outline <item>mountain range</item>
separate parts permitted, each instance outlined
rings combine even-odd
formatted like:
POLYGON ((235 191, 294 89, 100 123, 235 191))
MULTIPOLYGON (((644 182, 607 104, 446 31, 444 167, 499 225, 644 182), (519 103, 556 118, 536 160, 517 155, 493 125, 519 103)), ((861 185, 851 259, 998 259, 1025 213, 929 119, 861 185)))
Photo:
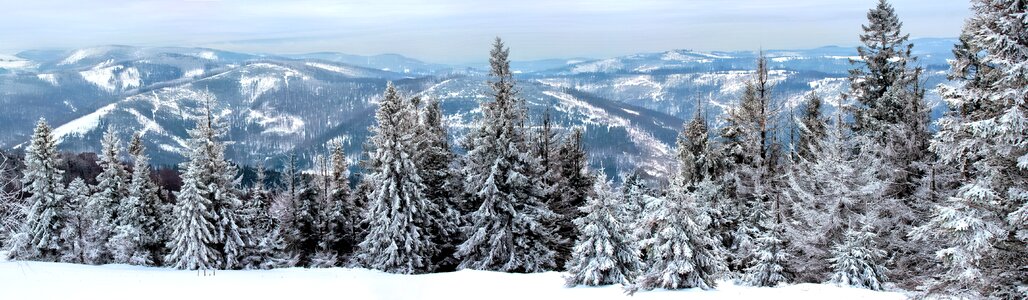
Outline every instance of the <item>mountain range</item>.
MULTIPOLYGON (((338 138, 345 144, 351 160, 358 160, 379 98, 388 82, 393 82, 405 95, 440 99, 455 141, 472 125, 478 113, 478 103, 489 96, 486 64, 452 65, 425 62, 395 54, 365 56, 336 53, 317 53, 290 55, 250 54, 203 48, 106 46, 69 50, 31 50, 0 58, 0 149, 23 149, 38 118, 43 117, 52 125, 62 151, 97 151, 101 134, 111 126, 126 140, 134 132, 141 132, 155 164, 180 163, 186 150, 187 131, 203 111, 202 92, 215 96, 214 110, 224 121, 229 158, 246 165, 264 161, 273 166, 280 164, 284 156, 294 152, 307 156, 323 153, 326 142, 338 138)), ((512 62, 520 94, 526 101, 534 123, 546 109, 562 128, 578 127, 585 130, 585 142, 594 166, 606 168, 609 174, 637 168, 654 177, 670 173, 675 137, 683 122, 702 110, 717 127, 716 117, 735 101, 753 70, 758 51, 711 51, 671 50, 600 59, 580 58, 512 62)), ((858 59, 855 47, 828 47, 811 49, 762 51, 769 59, 775 99, 780 101, 784 110, 796 107, 811 90, 826 98, 829 111, 843 101, 839 94, 849 86, 846 78, 852 59, 858 59)), ((954 39, 917 39, 912 41, 928 87, 944 83, 954 39)), ((933 91, 927 96, 937 116, 945 109, 933 91)))

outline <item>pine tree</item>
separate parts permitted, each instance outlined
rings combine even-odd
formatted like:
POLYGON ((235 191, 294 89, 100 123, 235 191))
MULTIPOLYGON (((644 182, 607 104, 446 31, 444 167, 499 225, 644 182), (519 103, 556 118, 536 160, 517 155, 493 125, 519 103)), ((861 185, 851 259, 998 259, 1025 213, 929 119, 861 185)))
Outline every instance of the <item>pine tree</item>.
POLYGON ((1028 146, 1023 142, 1026 138, 1025 104, 1028 93, 1028 26, 1025 22, 1028 5, 1025 1, 973 0, 972 14, 965 24, 960 44, 954 49, 955 59, 951 65, 950 78, 957 83, 957 87, 943 87, 941 93, 951 111, 938 122, 939 130, 931 142, 931 150, 940 157, 940 162, 952 166, 961 184, 948 199, 938 205, 928 221, 914 230, 911 234, 927 244, 937 244, 943 247, 936 252, 936 259, 942 263, 944 272, 939 279, 928 283, 931 295, 964 298, 987 298, 1014 299, 1023 298, 1026 273, 1024 266, 1028 265, 1028 194, 1025 172, 1028 167, 1028 146))
POLYGON ((668 289, 696 288, 711 289, 716 287, 715 279, 727 270, 721 246, 709 230, 710 219, 698 206, 694 197, 687 189, 688 184, 683 176, 675 176, 667 192, 667 198, 659 202, 657 208, 647 213, 640 226, 654 228, 651 235, 641 241, 640 246, 648 250, 644 259, 645 269, 637 279, 635 284, 627 289, 630 293, 640 288, 645 289, 663 288, 668 289))
POLYGON ((588 285, 628 284, 640 269, 639 252, 631 233, 631 221, 621 218, 628 213, 626 203, 619 193, 615 192, 604 174, 599 173, 586 206, 582 207, 583 216, 575 220, 575 224, 581 233, 575 245, 572 256, 567 265, 568 273, 566 280, 567 286, 588 285))
POLYGON ((133 170, 129 183, 127 197, 118 205, 115 232, 107 247, 113 252, 114 262, 141 265, 153 265, 157 263, 155 254, 161 250, 161 245, 166 241, 160 236, 159 213, 160 200, 157 194, 157 188, 150 177, 149 159, 145 154, 145 148, 142 142, 140 134, 135 134, 129 148, 133 163, 133 170))
POLYGON ((425 187, 415 160, 415 117, 412 105, 401 98, 394 86, 389 84, 376 114, 377 125, 372 129, 373 135, 371 140, 375 148, 372 157, 374 169, 370 175, 373 190, 369 196, 367 217, 369 223, 368 234, 358 246, 356 258, 363 266, 388 272, 409 274, 428 271, 431 267, 430 260, 438 249, 431 239, 430 227, 424 227, 432 217, 433 204, 424 195, 425 187))
POLYGON ((829 281, 838 285, 857 287, 875 290, 882 290, 884 284, 887 279, 884 265, 885 251, 880 249, 874 240, 875 234, 865 225, 861 228, 851 228, 846 231, 844 241, 832 248, 832 258, 828 261, 832 263, 833 272, 829 281))
POLYGON ((772 88, 768 73, 766 57, 762 54, 758 57, 756 71, 753 78, 748 82, 739 104, 728 111, 727 124, 722 130, 722 136, 726 141, 726 151, 732 165, 730 180, 735 185, 730 198, 734 198, 735 203, 726 207, 725 211, 738 210, 738 215, 732 217, 735 223, 730 229, 729 237, 732 254, 729 266, 735 272, 743 272, 750 264, 754 253, 755 240, 759 232, 765 230, 759 221, 757 207, 780 206, 781 186, 779 179, 781 149, 777 139, 776 121, 779 108, 772 98, 772 88))
POLYGON ((103 171, 97 177, 96 191, 87 205, 90 219, 94 222, 90 236, 90 248, 87 252, 87 261, 94 264, 103 264, 112 262, 121 263, 127 263, 127 261, 116 261, 114 255, 111 242, 115 234, 121 206, 128 196, 128 184, 129 176, 120 159, 121 153, 121 143, 113 127, 109 127, 104 134, 101 143, 100 165, 103 171))
MULTIPOLYGON (((201 269, 205 270, 218 268, 217 249, 212 245, 215 238, 215 226, 210 222, 211 216, 210 208, 212 205, 210 199, 203 196, 207 188, 197 182, 202 176, 196 173, 202 172, 197 164, 190 163, 183 175, 183 187, 176 195, 178 200, 174 209, 174 220, 172 237, 169 243, 170 252, 165 259, 168 265, 175 268, 192 270, 201 269)), ((193 151, 194 156, 199 151, 193 151)), ((191 159, 201 159, 191 157, 191 159)))
POLYGON ((439 100, 430 99, 425 105, 424 111, 419 116, 418 135, 423 137, 420 141, 421 145, 416 148, 421 151, 418 164, 425 187, 424 195, 435 208, 431 211, 432 215, 428 226, 433 242, 439 248, 436 254, 432 259, 436 271, 452 270, 456 268, 457 263, 453 255, 456 250, 456 246, 461 242, 459 229, 462 224, 458 198, 460 190, 459 177, 454 166, 455 157, 449 142, 449 136, 443 120, 444 116, 439 100))
POLYGON ((56 142, 49 126, 44 119, 40 119, 35 128, 28 148, 25 155, 25 168, 22 178, 22 192, 28 195, 26 201, 25 221, 19 231, 10 239, 13 243, 10 255, 14 258, 27 260, 56 261, 60 258, 60 252, 62 248, 61 233, 65 215, 66 200, 62 182, 63 171, 59 169, 58 153, 56 147, 56 142))
POLYGON ((843 242, 844 235, 856 221, 872 214, 871 208, 882 203, 882 195, 885 184, 878 177, 880 173, 885 172, 871 143, 867 143, 867 137, 853 134, 849 125, 842 122, 843 115, 839 111, 834 123, 820 140, 811 141, 809 148, 810 157, 798 156, 786 176, 789 189, 784 191, 790 200, 787 214, 789 221, 785 225, 785 232, 793 258, 789 263, 789 268, 797 273, 799 282, 821 282, 832 269, 828 264, 830 247, 843 242))
POLYGON ((281 246, 284 253, 284 241, 279 234, 279 228, 271 214, 271 206, 272 192, 267 189, 267 171, 263 162, 259 162, 254 170, 255 178, 253 184, 247 191, 247 199, 240 214, 242 226, 249 231, 249 235, 253 237, 252 243, 248 245, 241 263, 244 269, 268 269, 276 266, 273 261, 279 254, 274 247, 281 246))
POLYGON ((341 142, 333 142, 331 146, 330 158, 331 162, 329 203, 323 213, 327 226, 324 241, 330 250, 342 258, 352 252, 355 245, 354 236, 354 219, 357 211, 352 202, 349 181, 349 164, 341 142))
POLYGON ((466 145, 470 146, 464 160, 465 193, 478 208, 468 216, 469 222, 465 228, 467 238, 458 248, 456 255, 461 261, 459 268, 516 272, 536 272, 550 270, 555 267, 557 254, 552 247, 555 239, 553 229, 545 225, 556 217, 539 196, 544 188, 538 180, 533 180, 534 167, 525 137, 523 100, 517 96, 508 58, 509 50, 505 48, 501 40, 497 39, 491 52, 491 74, 495 80, 489 83, 493 93, 493 101, 481 103, 482 115, 477 122, 477 127, 467 137, 466 145))
POLYGON ((559 142, 560 137, 554 128, 550 109, 548 106, 543 114, 540 126, 538 131, 535 135, 535 140, 533 144, 533 154, 538 160, 538 164, 539 168, 538 172, 545 189, 542 198, 553 210, 560 198, 555 187, 560 180, 560 163, 557 156, 559 147, 559 142))
POLYGON ((863 31, 860 38, 863 45, 857 48, 860 59, 851 61, 856 67, 850 71, 851 90, 844 97, 855 100, 854 115, 854 130, 857 135, 867 136, 872 148, 879 149, 878 154, 887 171, 879 174, 886 182, 884 193, 887 197, 872 213, 877 215, 874 227, 880 235, 887 236, 885 246, 898 258, 890 261, 891 269, 900 278, 912 278, 928 265, 928 255, 921 246, 911 241, 906 235, 912 225, 923 222, 931 204, 917 198, 916 194, 932 158, 927 148, 930 135, 928 128, 928 107, 924 99, 925 90, 921 85, 921 68, 912 66, 917 60, 911 54, 912 45, 907 34, 902 33, 902 25, 893 7, 885 0, 880 0, 877 6, 867 13, 868 23, 862 27, 863 31))
POLYGON ((282 226, 282 222, 272 214, 273 207, 272 200, 277 199, 275 193, 267 187, 268 180, 265 165, 261 161, 256 168, 256 178, 250 190, 250 200, 246 206, 247 223, 253 237, 253 243, 249 246, 250 252, 243 262, 244 268, 251 269, 267 269, 296 266, 299 260, 298 256, 289 251, 287 243, 283 233, 286 229, 282 226))
POLYGON ((178 202, 175 208, 174 232, 170 247, 171 251, 166 259, 172 266, 182 269, 226 269, 240 267, 241 254, 248 238, 241 233, 239 211, 242 205, 239 198, 237 169, 225 159, 225 145, 218 140, 221 135, 220 121, 212 114, 213 96, 204 93, 205 115, 200 118, 196 128, 190 131, 190 151, 187 161, 182 166, 185 171, 182 176, 183 184, 181 190, 177 195, 178 202))
POLYGON ((337 265, 339 261, 339 254, 334 248, 337 241, 335 227, 339 220, 335 218, 340 214, 332 209, 340 206, 335 203, 333 195, 335 188, 332 174, 333 168, 329 157, 322 155, 316 155, 313 160, 313 184, 311 188, 315 188, 317 197, 314 201, 313 210, 314 234, 317 245, 316 250, 310 264, 311 267, 332 267, 337 265))
POLYGON ((773 220, 778 216, 776 208, 772 207, 766 213, 762 213, 764 231, 760 232, 756 240, 754 260, 751 266, 746 269, 744 280, 746 284, 753 286, 766 286, 773 287, 783 283, 789 283, 790 273, 786 269, 789 257, 785 248, 780 225, 778 220, 773 220))
POLYGON ((561 241, 555 249, 557 253, 557 263, 558 269, 563 269, 566 260, 570 258, 574 241, 579 234, 573 222, 582 216, 581 207, 585 206, 586 200, 590 195, 594 180, 605 180, 603 179, 593 179, 588 168, 587 154, 584 149, 582 129, 577 129, 572 132, 571 138, 560 145, 556 156, 559 172, 558 181, 549 188, 554 188, 552 197, 556 197, 550 207, 553 211, 559 215, 556 225, 556 235, 561 241))
POLYGON ((884 0, 879 0, 878 5, 867 13, 868 25, 862 25, 863 33, 859 36, 863 45, 857 48, 860 59, 850 60, 856 67, 850 71, 850 91, 843 96, 852 99, 861 106, 856 109, 854 129, 859 133, 868 130, 875 131, 884 130, 883 125, 900 122, 905 104, 899 99, 890 99, 885 96, 891 90, 909 83, 910 75, 908 65, 916 60, 910 56, 912 45, 908 40, 910 36, 901 32, 902 25, 891 4, 884 0))
POLYGON ((324 257, 319 257, 319 246, 321 237, 318 231, 318 202, 322 190, 305 180, 300 185, 300 189, 294 210, 294 234, 290 247, 297 259, 297 266, 308 267, 321 267, 324 262, 320 260, 324 257))
POLYGON ((88 202, 91 195, 91 188, 81 177, 76 177, 66 188, 67 205, 61 237, 64 242, 62 252, 62 256, 60 261, 72 263, 86 263, 86 250, 89 246, 88 234, 91 230, 92 223, 86 214, 86 202, 88 202))

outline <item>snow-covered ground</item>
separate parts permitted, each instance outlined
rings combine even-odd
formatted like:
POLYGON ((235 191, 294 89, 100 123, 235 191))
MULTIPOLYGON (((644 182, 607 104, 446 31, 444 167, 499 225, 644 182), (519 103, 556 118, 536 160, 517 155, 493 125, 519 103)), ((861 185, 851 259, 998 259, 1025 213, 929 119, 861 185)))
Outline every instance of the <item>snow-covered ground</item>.
POLYGON ((517 299, 521 300, 562 299, 779 299, 797 300, 802 299, 905 299, 904 295, 825 285, 803 284, 772 288, 743 287, 722 283, 717 290, 641 291, 632 296, 624 295, 621 286, 564 288, 561 273, 517 274, 465 270, 460 272, 419 275, 397 275, 362 269, 304 269, 300 268, 248 271, 218 271, 216 276, 198 276, 197 272, 121 265, 92 266, 57 263, 2 261, 0 265, 0 299, 357 299, 517 299))

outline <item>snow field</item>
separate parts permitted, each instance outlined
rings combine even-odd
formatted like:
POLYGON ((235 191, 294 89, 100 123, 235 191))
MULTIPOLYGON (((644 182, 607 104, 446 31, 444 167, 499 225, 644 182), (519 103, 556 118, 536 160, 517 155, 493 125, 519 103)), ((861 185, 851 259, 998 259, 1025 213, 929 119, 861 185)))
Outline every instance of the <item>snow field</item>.
POLYGON ((590 299, 594 300, 615 299, 812 299, 844 300, 849 299, 905 299, 904 294, 813 284, 788 285, 776 288, 760 288, 737 286, 722 281, 716 290, 641 291, 632 296, 625 295, 620 286, 565 288, 562 273, 511 274, 495 272, 466 270, 457 272, 416 275, 397 275, 372 270, 347 268, 315 269, 292 268, 269 270, 235 270, 217 271, 215 276, 198 276, 197 272, 161 268, 114 265, 95 266, 60 263, 0 261, 0 299, 249 299, 532 299, 590 299))

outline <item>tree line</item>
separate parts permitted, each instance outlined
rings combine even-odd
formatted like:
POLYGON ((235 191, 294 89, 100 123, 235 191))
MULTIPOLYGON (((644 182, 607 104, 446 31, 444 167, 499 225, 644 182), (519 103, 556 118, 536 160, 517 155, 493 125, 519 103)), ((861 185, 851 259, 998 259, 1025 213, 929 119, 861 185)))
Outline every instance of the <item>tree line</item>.
POLYGON ((954 52, 949 84, 939 88, 950 109, 932 131, 920 69, 894 8, 884 0, 868 13, 847 90, 830 115, 821 96, 811 92, 795 114, 776 98, 765 57, 761 54, 738 102, 726 112, 718 129, 700 112, 683 127, 676 144, 678 169, 664 185, 624 173, 619 187, 604 174, 590 170, 581 131, 562 129, 545 116, 532 126, 510 68, 509 49, 497 38, 490 53, 491 99, 480 103, 480 115, 471 131, 452 146, 439 101, 406 96, 390 84, 381 97, 357 181, 351 185, 348 159, 339 142, 329 143, 327 154, 314 157, 309 172, 300 171, 296 156, 290 156, 277 186, 270 186, 262 166, 253 185, 243 188, 236 167, 224 157, 223 127, 211 108, 215 99, 206 94, 207 112, 190 132, 188 160, 182 164, 182 187, 174 193, 159 193, 139 134, 127 144, 128 161, 122 161, 121 144, 112 128, 103 136, 95 185, 76 177, 65 185, 54 136, 41 119, 26 150, 19 192, 4 194, 5 246, 16 259, 102 264, 121 263, 189 269, 261 269, 281 267, 357 266, 404 274, 470 269, 516 272, 565 271, 567 286, 624 284, 629 292, 652 289, 715 288, 719 278, 732 278, 748 285, 767 286, 799 282, 826 282, 878 290, 896 287, 921 290, 927 295, 1003 298, 1023 298, 1028 270, 1028 191, 1025 187, 1028 164, 1026 105, 1028 98, 1028 5, 1023 1, 977 0, 954 52))

